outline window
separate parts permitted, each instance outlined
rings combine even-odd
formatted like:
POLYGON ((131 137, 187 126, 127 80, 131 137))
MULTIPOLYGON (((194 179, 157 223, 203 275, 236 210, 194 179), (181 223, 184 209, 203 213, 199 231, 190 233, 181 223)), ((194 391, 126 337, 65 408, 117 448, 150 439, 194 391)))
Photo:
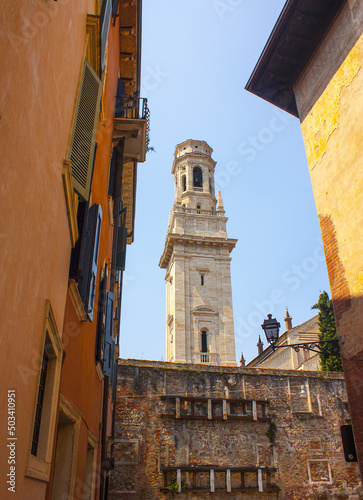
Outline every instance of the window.
POLYGON ((201 286, 204 286, 204 275, 201 275, 201 286))
POLYGON ((201 351, 202 353, 206 353, 208 352, 207 343, 207 334, 206 330, 203 330, 201 333, 201 351))
POLYGON ((198 203, 196 207, 197 209, 197 214, 200 214, 201 212, 200 213, 201 205, 199 204, 198 203))
MULTIPOLYGON (((82 198, 78 199, 77 222, 77 226, 79 234, 78 240, 72 250, 70 266, 69 277, 74 279, 78 282, 81 272, 83 264, 84 248, 86 243, 87 227, 88 213, 89 205, 88 201, 82 201, 82 198)), ((97 142, 95 145, 93 159, 91 172, 90 185, 92 180, 94 166, 97 149, 97 142)))
POLYGON ((84 249, 86 242, 87 227, 88 211, 88 202, 84 201, 85 202, 79 202, 78 206, 77 217, 77 223, 79 231, 79 238, 74 248, 72 249, 70 265, 69 276, 71 279, 75 279, 78 282, 81 274, 83 262, 84 249))
POLYGON ((200 167, 194 167, 193 170, 193 186, 196 187, 202 188, 203 186, 202 171, 200 167))
POLYGON ((77 452, 81 419, 81 414, 69 403, 65 397, 61 393, 60 397, 57 438, 54 464, 53 483, 51 500, 56 500, 66 498, 73 498, 76 475, 77 452))
POLYGON ((39 375, 37 396, 35 402, 32 433, 26 473, 27 476, 44 481, 49 480, 53 448, 53 441, 54 437, 58 398, 63 349, 58 330, 50 302, 48 299, 45 306, 44 339, 43 349, 39 362, 39 375))
POLYGON ((187 189, 186 184, 186 177, 184 174, 182 177, 182 186, 184 193, 187 189))
POLYGON ((209 180, 209 192, 212 193, 212 183, 210 177, 209 180))
POLYGON ((79 281, 79 293, 82 299, 85 309, 89 321, 93 321, 93 316, 95 297, 99 245, 101 228, 102 216, 102 210, 100 205, 95 204, 90 207, 88 214, 87 229, 85 240, 84 256, 83 265, 79 281))
MULTIPOLYGON (((49 358, 47 353, 47 349, 44 348, 41 368, 37 402, 33 433, 32 445, 31 450, 32 455, 37 456, 38 447, 39 441, 40 428, 42 412, 44 399, 45 387, 49 358)), ((46 344, 49 345, 49 336, 46 339, 46 344)))
POLYGON ((88 438, 86 460, 85 472, 83 494, 83 500, 94 500, 95 496, 96 478, 97 456, 97 441, 94 435, 88 430, 88 438))
POLYGON ((125 87, 125 82, 120 78, 118 78, 115 106, 115 110, 114 114, 115 118, 124 118, 125 116, 124 109, 125 87))

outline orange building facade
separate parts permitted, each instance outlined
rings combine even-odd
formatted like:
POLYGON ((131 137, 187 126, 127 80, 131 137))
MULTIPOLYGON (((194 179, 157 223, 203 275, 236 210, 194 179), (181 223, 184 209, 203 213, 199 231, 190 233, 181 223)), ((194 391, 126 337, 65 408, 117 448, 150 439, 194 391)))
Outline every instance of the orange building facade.
POLYGON ((107 498, 108 473, 112 466, 112 421, 120 320, 122 276, 125 265, 126 244, 133 242, 137 162, 145 161, 147 145, 147 107, 139 98, 140 77, 141 1, 79 0, 76 5, 68 0, 29 2, 25 5, 17 0, 2 9, 3 24, 1 84, 1 187, 0 252, 3 271, 0 293, 2 347, 0 366, 3 385, 0 421, 1 457, 1 499, 13 493, 22 499, 61 498, 88 499, 107 498))

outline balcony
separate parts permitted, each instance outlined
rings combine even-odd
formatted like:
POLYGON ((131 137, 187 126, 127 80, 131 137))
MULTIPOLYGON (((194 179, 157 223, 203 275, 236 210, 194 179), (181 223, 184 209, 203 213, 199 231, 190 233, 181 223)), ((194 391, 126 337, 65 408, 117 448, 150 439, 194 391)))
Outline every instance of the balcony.
POLYGON ((198 209, 194 208, 176 206, 175 208, 175 212, 178 213, 182 213, 196 215, 201 215, 215 217, 215 216, 219 216, 220 214, 218 211, 214 210, 198 209))
POLYGON ((113 140, 116 141, 121 138, 125 138, 124 147, 124 162, 144 162, 146 158, 146 153, 149 147, 150 115, 147 103, 147 99, 128 95, 116 96, 116 101, 115 116, 113 124, 113 140))
POLYGON ((219 363, 219 357, 217 353, 213 352, 204 352, 200 353, 195 353, 195 361, 193 362, 205 364, 218 365, 219 363))

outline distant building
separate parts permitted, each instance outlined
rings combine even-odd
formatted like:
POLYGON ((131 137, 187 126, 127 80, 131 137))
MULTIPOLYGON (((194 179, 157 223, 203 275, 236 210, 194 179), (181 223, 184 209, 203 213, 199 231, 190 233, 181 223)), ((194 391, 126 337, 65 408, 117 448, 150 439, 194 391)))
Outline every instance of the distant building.
POLYGON ((164 250, 159 265, 167 270, 165 278, 167 287, 166 356, 167 361, 189 363, 205 363, 215 365, 236 365, 230 265, 230 254, 238 240, 228 238, 226 226, 227 220, 220 191, 217 200, 215 196, 214 172, 216 163, 211 157, 212 149, 205 141, 188 140, 176 146, 172 171, 175 177, 175 199, 173 209, 170 215, 168 229, 164 250))
POLYGON ((362 172, 363 156, 363 0, 310 1, 288 0, 285 5, 246 87, 250 91, 299 118, 301 126, 324 247, 340 347, 354 434, 362 475, 363 475, 363 270, 362 264, 363 246, 363 176, 362 172))
MULTIPOLYGON (((298 370, 318 371, 321 369, 319 354, 307 349, 301 349, 297 352, 292 348, 276 348, 275 350, 269 345, 266 349, 262 350, 255 359, 246 364, 246 368, 268 368, 275 369, 298 370)), ((285 320, 287 328, 290 326, 279 338, 275 345, 280 346, 289 345, 299 343, 318 342, 320 333, 318 323, 318 315, 293 328, 291 322, 292 319, 287 311, 285 320)), ((259 339, 258 347, 262 344, 261 339, 259 339)))

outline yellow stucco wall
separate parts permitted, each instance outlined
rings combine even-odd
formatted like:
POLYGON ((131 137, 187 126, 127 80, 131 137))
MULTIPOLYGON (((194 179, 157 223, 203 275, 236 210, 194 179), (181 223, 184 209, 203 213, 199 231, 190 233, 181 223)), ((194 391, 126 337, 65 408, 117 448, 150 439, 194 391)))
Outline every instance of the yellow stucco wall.
MULTIPOLYGON (((343 303, 350 295, 349 314, 342 314, 338 330, 342 333, 352 330, 354 325, 363 322, 363 315, 360 311, 362 307, 363 287, 363 120, 363 36, 361 36, 344 60, 304 120, 301 125, 305 145, 317 210, 320 219, 328 268, 333 298, 343 303)), ((345 335, 342 351, 350 358, 363 350, 363 335, 345 335)))

